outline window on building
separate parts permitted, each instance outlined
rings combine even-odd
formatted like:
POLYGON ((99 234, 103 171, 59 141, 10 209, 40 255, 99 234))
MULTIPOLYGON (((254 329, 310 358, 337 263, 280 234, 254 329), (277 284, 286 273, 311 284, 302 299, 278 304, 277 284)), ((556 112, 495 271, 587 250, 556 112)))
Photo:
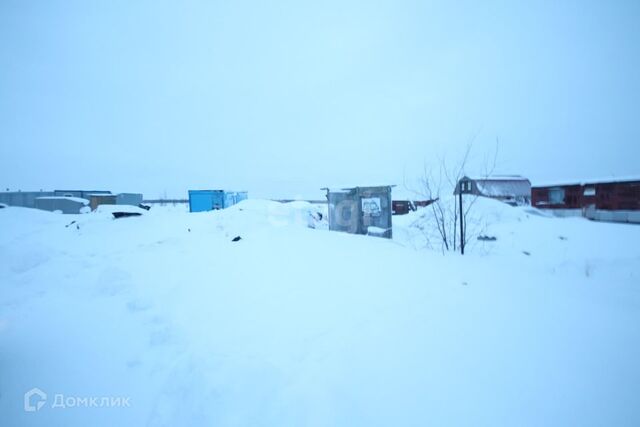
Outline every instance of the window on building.
POLYGON ((564 202, 565 196, 565 192, 563 188, 551 188, 549 191, 549 203, 552 204, 563 204, 564 202))
POLYGON ((471 181, 465 180, 464 181, 460 181, 460 192, 463 193, 471 193, 472 189, 472 186, 471 181))
POLYGON ((585 187, 583 195, 586 196, 594 196, 596 195, 596 191, 595 187, 585 187))

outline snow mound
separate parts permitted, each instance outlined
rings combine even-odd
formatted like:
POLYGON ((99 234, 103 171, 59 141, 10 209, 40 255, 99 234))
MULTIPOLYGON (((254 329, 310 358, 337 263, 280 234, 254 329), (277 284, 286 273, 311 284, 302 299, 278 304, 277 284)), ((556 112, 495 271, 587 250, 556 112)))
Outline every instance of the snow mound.
POLYGON ((299 201, 284 203, 274 201, 264 200, 248 199, 226 209, 219 211, 215 211, 216 217, 221 218, 227 221, 233 221, 237 219, 244 220, 252 220, 257 224, 268 224, 274 226, 299 226, 311 228, 328 229, 326 210, 326 206, 313 204, 303 201, 299 201))
MULTIPOLYGON (((112 220, 109 212, 66 216, 28 209, 0 209, 0 339, 1 351, 0 412, 3 426, 214 425, 218 426, 375 425, 640 425, 640 291, 640 227, 543 217, 493 201, 478 200, 474 212, 490 221, 485 232, 497 240, 477 243, 466 256, 442 256, 439 250, 414 250, 391 240, 309 229, 308 216, 323 206, 251 200, 221 211, 189 213, 182 210, 154 209, 133 221, 112 220), (126 398, 130 407, 53 406, 60 394, 75 403, 101 397, 126 398), (37 387, 48 395, 43 407, 34 413, 24 411, 24 393, 37 387)), ((394 234, 422 235, 419 222, 427 223, 428 208, 394 219, 394 234)))
MULTIPOLYGON (((393 217, 394 240, 404 245, 420 249, 425 248, 440 250, 450 250, 458 246, 459 234, 459 221, 456 213, 459 208, 459 198, 455 196, 449 196, 440 199, 436 204, 421 208, 406 215, 393 217), (442 236, 443 231, 446 235, 448 240, 445 245, 442 236)), ((476 237, 491 233, 494 225, 518 223, 529 219, 530 215, 524 210, 490 198, 471 196, 463 196, 463 208, 466 213, 466 233, 472 241, 469 250, 473 249, 476 237)))

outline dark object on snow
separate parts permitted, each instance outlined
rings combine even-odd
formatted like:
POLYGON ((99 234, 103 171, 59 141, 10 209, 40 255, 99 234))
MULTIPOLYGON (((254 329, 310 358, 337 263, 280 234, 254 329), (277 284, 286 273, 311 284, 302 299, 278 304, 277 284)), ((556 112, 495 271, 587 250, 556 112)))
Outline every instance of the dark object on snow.
POLYGON ((564 236, 559 236, 558 238, 561 240, 566 240, 564 241, 568 240, 568 238, 564 236))
POLYGON ((150 205, 146 205, 141 203, 137 206, 145 210, 149 211, 151 207, 150 205))
POLYGON ((7 207, 7 205, 3 204, 0 203, 0 209, 3 209, 7 207))
POLYGON ((240 236, 236 236, 236 237, 232 239, 232 242, 236 242, 242 239, 241 238, 240 236))
POLYGON ((482 241, 495 241, 498 239, 494 236, 491 236, 481 235, 477 237, 477 240, 482 241))
POLYGON ((522 253, 528 256, 532 255, 529 253, 531 252, 526 251, 522 251, 522 253))
POLYGON ((143 214, 136 212, 112 212, 112 216, 113 215, 115 219, 126 217, 140 216, 143 214))
POLYGON ((75 219, 74 221, 73 221, 66 225, 64 226, 67 228, 72 225, 76 223, 75 219))

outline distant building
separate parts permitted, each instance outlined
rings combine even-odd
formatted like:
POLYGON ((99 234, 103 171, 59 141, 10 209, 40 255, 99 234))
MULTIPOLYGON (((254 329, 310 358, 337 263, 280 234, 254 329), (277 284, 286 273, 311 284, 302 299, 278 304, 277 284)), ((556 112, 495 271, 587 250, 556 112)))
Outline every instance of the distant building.
POLYGON ((83 209, 89 205, 89 201, 85 199, 76 197, 50 196, 45 196, 43 197, 39 197, 35 199, 35 208, 53 212, 59 212, 65 214, 76 214, 83 213, 83 209))
POLYGON ((248 193, 244 191, 206 190, 189 190, 189 206, 190 212, 197 212, 224 209, 240 202, 240 201, 248 199, 248 193))
POLYGON ((111 191, 103 190, 54 190, 54 195, 64 197, 74 197, 86 199, 90 199, 90 195, 97 194, 111 194, 111 191))
POLYGON ((36 208, 36 199, 40 197, 49 197, 56 196, 55 192, 47 191, 12 191, 8 192, 0 192, 0 202, 9 206, 32 208, 36 208))
POLYGON ((402 215, 407 214, 412 211, 416 211, 420 207, 426 207, 433 203, 434 201, 419 195, 417 192, 410 191, 394 188, 392 196, 392 215, 402 215))
POLYGON ((532 187, 532 205, 537 208, 547 210, 558 216, 582 216, 593 220, 640 223, 640 176, 621 178, 599 179, 540 185, 532 187))
POLYGON ((95 211, 99 205, 115 205, 117 201, 117 196, 113 194, 107 193, 98 193, 96 194, 88 194, 89 198, 91 210, 95 211))
POLYGON ((137 205, 142 203, 143 198, 142 194, 136 193, 121 193, 116 195, 104 190, 56 190, 52 191, 14 191, 0 192, 0 202, 9 206, 14 206, 31 208, 35 208, 54 211, 59 210, 65 211, 70 210, 74 210, 73 204, 66 201, 53 202, 56 200, 69 199, 69 200, 78 199, 87 200, 92 210, 102 204, 114 204, 137 205), (52 209, 58 203, 64 208, 60 209, 52 209), (39 203, 36 199, 42 199, 39 203))
MULTIPOLYGON (((471 177, 465 176, 460 181, 470 181, 472 186, 469 194, 495 199, 513 205, 528 205, 531 201, 531 184, 528 179, 517 175, 496 175, 484 177, 471 177)), ((460 183, 458 182, 454 191, 454 195, 458 195, 460 191, 459 187, 460 183)))
POLYGON ((116 196, 116 205, 128 205, 137 206, 143 202, 143 195, 140 193, 118 193, 116 196))
POLYGON ((392 238, 392 199, 391 194, 392 186, 376 186, 372 187, 358 187, 333 190, 326 188, 327 193, 329 220, 329 229, 356 234, 371 235, 388 238, 392 238))

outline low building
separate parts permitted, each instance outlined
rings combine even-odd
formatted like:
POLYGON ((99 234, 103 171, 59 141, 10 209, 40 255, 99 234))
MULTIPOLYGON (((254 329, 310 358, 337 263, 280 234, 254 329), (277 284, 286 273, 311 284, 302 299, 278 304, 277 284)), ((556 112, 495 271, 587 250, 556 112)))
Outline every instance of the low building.
POLYGON ((92 211, 95 211, 98 206, 103 205, 116 205, 117 196, 113 194, 98 193, 98 194, 89 194, 90 207, 92 211))
POLYGON ((53 212, 59 212, 65 214, 75 214, 84 213, 83 210, 88 210, 89 200, 75 197, 53 196, 47 196, 43 197, 39 197, 35 199, 35 208, 53 212))
MULTIPOLYGON (((138 193, 122 193, 115 195, 109 191, 101 190, 55 190, 53 191, 12 191, 0 192, 0 202, 9 206, 13 206, 43 209, 39 206, 49 206, 54 202, 41 202, 36 207, 36 199, 41 198, 61 198, 82 199, 89 200, 89 203, 93 210, 98 206, 102 204, 113 204, 132 205, 136 206, 143 202, 143 195, 138 193)), ((64 204, 67 202, 60 202, 64 204)))
POLYGON ((49 191, 4 191, 0 193, 0 203, 6 204, 8 206, 32 208, 36 208, 36 199, 40 197, 51 197, 57 195, 53 192, 49 191))
POLYGON ((404 189, 394 188, 392 193, 392 215, 405 215, 412 211, 416 211, 419 207, 425 207, 430 205, 435 200, 430 200, 416 192, 404 189))
POLYGON ((88 200, 92 194, 112 194, 111 191, 105 190, 54 190, 55 196, 84 198, 88 200))
POLYGON ((640 176, 634 177, 584 180, 583 181, 572 181, 549 184, 537 185, 532 188, 532 205, 537 208, 547 210, 557 216, 580 216, 595 220, 640 223, 640 176))
POLYGON ((190 212, 198 212, 224 209, 240 202, 240 201, 248 199, 248 193, 244 191, 206 190, 189 190, 189 206, 190 212))
POLYGON ((139 193, 118 193, 116 196, 116 205, 126 205, 137 206, 143 202, 143 195, 139 193))
POLYGON ((372 187, 358 187, 333 190, 326 188, 328 204, 329 230, 348 232, 354 234, 371 235, 388 238, 392 238, 392 186, 374 186, 372 187))
POLYGON ((464 193, 495 199, 513 205, 528 205, 531 201, 531 184, 528 179, 517 175, 493 175, 495 176, 477 177, 471 177, 465 176, 458 182, 454 191, 454 195, 460 194, 460 182, 471 183, 471 189, 464 193))

